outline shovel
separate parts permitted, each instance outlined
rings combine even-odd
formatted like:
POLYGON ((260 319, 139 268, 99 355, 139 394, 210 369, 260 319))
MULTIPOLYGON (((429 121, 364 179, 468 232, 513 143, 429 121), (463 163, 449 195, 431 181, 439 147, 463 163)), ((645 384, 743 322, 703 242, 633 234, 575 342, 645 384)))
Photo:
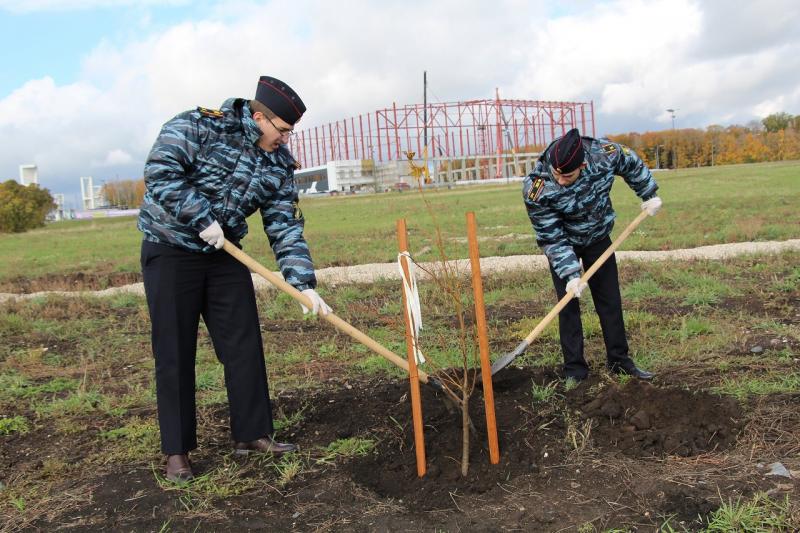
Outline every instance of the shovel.
MULTIPOLYGON (((270 283, 309 309, 313 306, 310 300, 298 290, 276 274, 272 272, 237 247, 226 240, 223 246, 224 250, 246 266, 252 271, 258 273, 270 283)), ((318 316, 331 324, 338 330, 348 335, 369 348, 392 363, 408 372, 408 362, 330 311, 325 315, 318 316)), ((421 370, 418 370, 419 381, 431 385, 438 390, 443 390, 440 382, 421 370)))
MULTIPOLYGON (((500 357, 492 365, 491 370, 493 375, 507 366, 516 358, 524 352, 558 314, 569 302, 574 297, 574 293, 571 288, 555 306, 541 321, 521 343, 511 352, 500 357)), ((614 252, 618 247, 635 229, 648 215, 647 211, 643 210, 629 225, 597 260, 592 265, 584 274, 580 279, 585 284, 591 277, 604 263, 614 252)))

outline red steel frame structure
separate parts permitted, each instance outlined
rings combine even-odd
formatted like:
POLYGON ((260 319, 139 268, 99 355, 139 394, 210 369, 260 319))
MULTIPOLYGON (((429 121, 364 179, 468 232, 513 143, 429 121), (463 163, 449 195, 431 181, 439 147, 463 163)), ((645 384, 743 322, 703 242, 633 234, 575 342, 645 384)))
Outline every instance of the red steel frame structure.
MULTIPOLYGON (((595 122, 593 102, 572 102, 496 99, 444 103, 428 103, 427 108, 427 133, 430 157, 453 157, 495 154, 502 150, 544 146, 573 127, 579 128, 584 135, 595 136, 595 122), (515 146, 503 146, 504 139, 511 142, 515 146)), ((298 131, 290 140, 290 149, 303 167, 319 166, 333 160, 372 159, 378 162, 405 159, 407 150, 422 156, 425 124, 423 117, 425 109, 424 104, 413 104, 400 107, 393 103, 391 108, 380 109, 373 112, 298 131)))

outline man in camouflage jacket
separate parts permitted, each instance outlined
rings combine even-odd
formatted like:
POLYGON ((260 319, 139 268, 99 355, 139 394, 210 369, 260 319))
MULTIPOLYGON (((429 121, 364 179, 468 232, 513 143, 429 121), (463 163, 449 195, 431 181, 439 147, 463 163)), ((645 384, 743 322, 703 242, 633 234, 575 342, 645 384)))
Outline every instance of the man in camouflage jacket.
MULTIPOLYGON (((603 139, 581 137, 577 129, 572 129, 567 134, 551 143, 538 160, 532 173, 524 180, 523 199, 539 245, 548 259, 552 278, 559 301, 570 289, 575 296, 559 314, 560 341, 564 358, 565 377, 580 381, 588 376, 589 369, 584 356, 583 333, 578 299, 586 285, 580 281, 582 267, 587 270, 611 244, 610 236, 616 216, 611 204, 610 193, 616 175, 620 175, 643 202, 641 207, 654 216, 661 206, 661 200, 656 194, 658 187, 649 170, 640 158, 626 146, 603 139)), ((650 379, 655 375, 637 367, 630 357, 624 325, 616 261, 613 253, 588 282, 601 325, 607 354, 607 366, 612 372, 629 374, 642 379, 650 379)))
POLYGON ((262 451, 281 453, 294 450, 296 446, 273 441, 273 425, 261 334, 250 270, 221 249, 226 239, 237 246, 248 230, 246 218, 260 209, 263 225, 284 279, 311 299, 314 313, 331 311, 316 291, 314 268, 303 234, 304 222, 294 178, 295 161, 285 145, 306 108, 297 94, 279 79, 261 76, 254 100, 227 99, 219 110, 200 108, 179 114, 164 125, 148 157, 144 171, 146 192, 137 225, 144 235, 141 257, 144 281, 151 321, 162 451, 167 455, 167 478, 181 482, 193 477, 187 454, 197 447, 195 403, 195 358, 199 316, 203 317, 224 372, 230 408, 231 430, 236 452, 262 451))

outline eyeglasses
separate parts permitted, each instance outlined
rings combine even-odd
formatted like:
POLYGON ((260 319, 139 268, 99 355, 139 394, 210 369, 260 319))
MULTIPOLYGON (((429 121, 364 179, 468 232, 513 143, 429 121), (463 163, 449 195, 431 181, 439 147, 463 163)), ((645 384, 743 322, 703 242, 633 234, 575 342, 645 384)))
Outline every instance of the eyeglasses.
POLYGON ((291 137, 297 133, 292 129, 288 129, 280 128, 268 117, 265 114, 264 117, 277 131, 282 137, 291 137))

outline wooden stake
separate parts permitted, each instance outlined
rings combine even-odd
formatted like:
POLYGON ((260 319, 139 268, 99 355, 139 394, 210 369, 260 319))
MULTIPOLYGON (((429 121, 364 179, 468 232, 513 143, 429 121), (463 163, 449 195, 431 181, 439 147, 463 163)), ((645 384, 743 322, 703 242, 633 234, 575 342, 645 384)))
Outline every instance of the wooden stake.
POLYGON ((477 225, 474 212, 468 212, 466 216, 473 289, 475 305, 475 316, 481 363, 481 369, 487 427, 487 432, 491 464, 499 464, 499 449, 493 391, 491 364, 489 358, 489 352, 484 299, 480 267, 480 258, 477 237, 477 225))
MULTIPOLYGON (((419 383, 419 373, 416 362, 414 351, 412 318, 404 289, 403 292, 403 304, 406 333, 407 356, 410 386, 417 469, 418 477, 423 477, 426 472, 426 462, 420 390, 419 383)), ((405 219, 398 219, 397 224, 397 232, 399 249, 401 253, 408 251, 408 241, 406 223, 405 219)), ((405 281, 410 286, 409 268, 406 257, 401 257, 401 264, 405 281)))

